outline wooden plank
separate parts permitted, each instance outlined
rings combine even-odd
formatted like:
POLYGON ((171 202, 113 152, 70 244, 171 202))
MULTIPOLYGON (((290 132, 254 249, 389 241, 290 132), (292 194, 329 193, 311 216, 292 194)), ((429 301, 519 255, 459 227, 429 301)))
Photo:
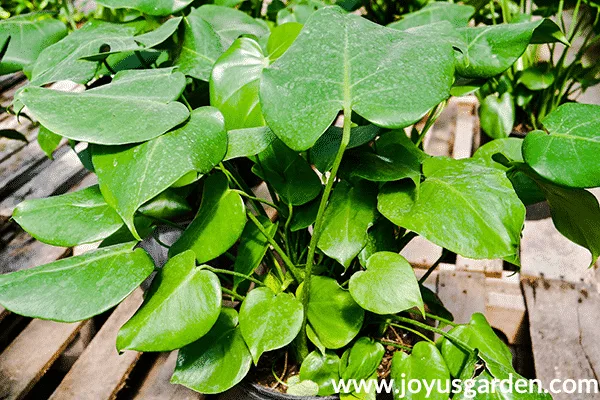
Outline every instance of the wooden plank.
MULTIPOLYGON (((588 354, 590 337, 586 335, 586 349, 583 345, 582 324, 581 316, 579 305, 585 298, 573 283, 541 279, 524 279, 522 283, 528 310, 531 338, 537 378, 541 380, 543 386, 547 389, 552 379, 596 379, 591 361, 588 354)), ((553 394, 555 400, 572 399, 572 394, 553 394)), ((590 303, 595 309, 585 318, 597 318, 598 312, 597 303, 590 303)), ((587 330, 590 320, 584 321, 586 332, 593 334, 598 323, 593 320, 591 332, 587 330)), ((580 310, 590 312, 586 307, 591 306, 587 304, 580 310)), ((593 352, 595 358, 599 354, 596 348, 593 352)), ((600 363, 595 365, 600 368, 600 363)))
POLYGON ((467 258, 457 255, 456 262, 456 266, 457 270, 462 270, 470 272, 482 272, 486 274, 486 276, 495 277, 499 278, 502 277, 503 267, 503 260, 499 259, 493 260, 478 260, 467 258))
POLYGON ((58 399, 62 400, 71 399, 113 399, 125 383, 126 379, 140 357, 141 353, 130 351, 125 351, 120 356, 116 349, 115 342, 119 329, 135 312, 142 303, 142 291, 138 289, 120 304, 110 317, 103 325, 98 333, 52 395, 51 399, 58 399))
POLYGON ((491 326, 505 334, 509 344, 514 345, 523 345, 526 341, 527 330, 526 321, 526 308, 520 284, 520 278, 518 274, 507 275, 510 273, 506 271, 501 278, 497 278, 485 277, 485 284, 486 295, 485 304, 485 315, 491 326))
POLYGON ((442 253, 442 248, 435 244, 420 236, 417 236, 410 241, 402 250, 400 254, 406 258, 414 267, 423 268, 427 268, 434 264, 438 260, 442 253))
POLYGON ((9 311, 4 308, 5 307, 0 306, 0 323, 9 313, 9 311))
POLYGON ((423 142, 425 151, 429 154, 435 156, 450 156, 452 152, 452 147, 455 125, 456 102, 453 99, 442 113, 436 122, 425 137, 424 142, 423 142))
MULTIPOLYGON (((34 129, 34 128, 29 120, 22 118, 20 122, 18 121, 16 117, 12 115, 8 115, 7 117, 0 120, 0 129, 10 129, 17 130, 25 136, 29 143, 37 142, 38 129, 34 129)), ((0 138, 0 162, 3 162, 9 159, 14 154, 28 145, 22 141, 6 139, 7 138, 0 138)))
POLYGON ((6 400, 19 399, 25 396, 77 334, 83 323, 66 324, 49 321, 33 320, 25 329, 5 350, 0 356, 0 398, 6 400))
POLYGON ((205 400, 204 396, 181 385, 171 384, 170 379, 176 364, 177 352, 176 351, 169 353, 161 353, 155 363, 146 376, 134 398, 137 400, 205 400))
POLYGON ((27 233, 19 233, 0 253, 0 273, 6 273, 44 264, 54 261, 69 254, 69 249, 61 247, 56 247, 39 242, 34 239, 27 233))
POLYGON ((473 313, 485 313, 486 308, 485 303, 486 295, 485 278, 484 274, 461 271, 440 271, 438 279, 438 296, 454 317, 454 322, 459 323, 468 323, 473 313))
POLYGON ((479 127, 477 123, 476 115, 476 98, 473 96, 463 97, 457 98, 456 119, 453 144, 452 149, 452 157, 456 159, 461 159, 470 157, 473 153, 474 149, 474 139, 476 134, 478 134, 479 127))

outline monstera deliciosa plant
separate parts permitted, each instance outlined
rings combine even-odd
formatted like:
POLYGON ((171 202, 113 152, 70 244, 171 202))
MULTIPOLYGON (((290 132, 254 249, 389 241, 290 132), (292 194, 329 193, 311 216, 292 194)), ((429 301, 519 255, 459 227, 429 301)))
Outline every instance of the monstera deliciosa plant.
MULTIPOLYGON (((596 199, 584 189, 600 185, 600 126, 597 106, 567 104, 544 120, 544 129, 525 138, 496 140, 481 148, 472 158, 461 160, 430 156, 423 151, 422 140, 452 92, 468 79, 490 79, 508 69, 532 43, 555 42, 564 36, 549 19, 480 27, 463 27, 475 10, 468 6, 439 2, 386 27, 335 7, 314 7, 305 24, 256 19, 239 9, 216 5, 188 6, 192 1, 100 0, 105 7, 135 9, 120 21, 92 20, 60 40, 50 28, 51 45, 39 29, 10 33, 0 66, 17 58, 24 40, 45 45, 30 66, 30 83, 16 94, 13 109, 39 120, 42 143, 49 152, 64 137, 72 144, 89 143, 79 154, 85 166, 96 173, 99 184, 76 192, 23 202, 14 210, 13 219, 39 241, 62 247, 99 242, 98 249, 45 265, 0 276, 0 304, 17 314, 65 322, 85 320, 114 307, 152 275, 143 305, 118 333, 117 348, 151 352, 180 350, 172 381, 203 393, 221 393, 244 381, 270 383, 292 394, 329 396, 336 392, 331 380, 394 378, 397 385, 408 379, 474 379, 477 385, 514 375, 511 353, 479 313, 467 325, 457 325, 432 292, 422 285, 438 263, 418 281, 410 264, 398 252, 418 234, 452 252, 479 260, 501 258, 517 265, 526 204, 548 200, 557 228, 573 241, 589 248, 594 260, 598 257, 600 213, 596 199), (159 243, 168 248, 169 261, 159 268, 138 244, 164 225, 181 233, 173 243, 159 243), (64 79, 86 85, 82 93, 61 92, 44 86, 64 79), (270 196, 258 196, 250 188, 264 181, 270 196), (403 130, 425 118, 423 129, 403 130)), ((342 389, 341 399, 374 398, 375 394, 342 389)), ((551 398, 546 394, 519 394, 520 399, 551 398)), ((46 27, 46 18, 22 17, 46 27)), ((448 399, 449 395, 438 390, 429 398, 448 399)), ((285 11, 292 16, 298 2, 289 2, 285 11)), ((512 399, 515 394, 503 392, 497 398, 512 399)))

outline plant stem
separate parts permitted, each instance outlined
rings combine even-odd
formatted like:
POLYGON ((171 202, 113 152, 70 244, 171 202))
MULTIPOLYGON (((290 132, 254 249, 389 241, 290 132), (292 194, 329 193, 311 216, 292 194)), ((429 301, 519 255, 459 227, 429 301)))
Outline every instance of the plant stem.
POLYGON ((226 294, 227 294, 236 299, 240 301, 244 301, 245 299, 245 297, 238 294, 226 288, 221 287, 221 291, 226 294))
POLYGON ((407 351, 412 351, 412 348, 408 346, 401 345, 401 344, 383 339, 379 339, 378 342, 384 345, 386 345, 398 348, 399 349, 407 351))
POLYGON ((202 268, 217 274, 225 274, 240 277, 251 281, 258 285, 263 286, 264 286, 264 283, 248 275, 247 275, 233 271, 222 269, 214 268, 207 265, 204 265, 200 267, 202 268))
POLYGON ((458 326, 458 324, 446 319, 429 313, 425 313, 426 317, 433 319, 439 322, 441 322, 451 326, 454 327, 458 326))
POLYGON ((419 284, 423 284, 427 279, 435 270, 439 265, 443 259, 447 256, 448 252, 446 249, 443 249, 441 256, 435 262, 421 278, 419 281, 419 284))
POLYGON ((193 111, 192 107, 188 101, 185 95, 183 94, 182 93, 181 98, 188 109, 191 113, 193 111))
POLYGON ((281 210, 274 204, 264 199, 253 196, 252 196, 241 190, 233 189, 233 191, 239 194, 244 197, 248 198, 250 200, 262 203, 267 205, 273 208, 278 211, 281 215, 281 210))
POLYGON ((433 341, 426 336, 420 332, 414 329, 407 327, 406 326, 393 323, 390 323, 391 326, 406 330, 420 337, 426 341, 430 343, 435 344, 433 341))

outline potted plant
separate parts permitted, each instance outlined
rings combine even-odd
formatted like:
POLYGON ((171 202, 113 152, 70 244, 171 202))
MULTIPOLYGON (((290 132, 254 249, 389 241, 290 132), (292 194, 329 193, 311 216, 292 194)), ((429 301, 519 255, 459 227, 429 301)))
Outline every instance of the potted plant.
MULTIPOLYGON (((205 394, 221 393, 235 387, 250 398, 286 397, 256 384, 275 386, 289 395, 373 399, 376 390, 351 384, 393 378, 393 390, 403 390, 407 380, 460 379, 454 399, 467 398, 470 385, 482 386, 515 373, 510 352, 481 315, 474 315, 469 324, 457 326, 432 292, 422 286, 436 265, 419 281, 399 251, 417 233, 454 253, 473 258, 502 258, 518 264, 520 235, 525 217, 524 202, 532 192, 549 200, 557 226, 571 240, 589 247, 595 260, 598 256, 595 223, 600 222, 598 203, 583 188, 599 186, 596 138, 600 129, 590 116, 599 111, 593 106, 565 106, 545 121, 548 132, 531 133, 524 143, 504 140, 491 142, 466 161, 430 156, 421 149, 429 124, 409 138, 402 129, 425 117, 431 122, 460 76, 483 80, 510 67, 532 42, 557 40, 561 30, 549 20, 486 28, 458 28, 442 16, 436 24, 404 30, 384 27, 336 7, 322 7, 312 13, 306 24, 262 22, 237 9, 213 5, 189 8, 191 1, 135 2, 100 0, 107 7, 131 7, 148 17, 119 23, 94 20, 42 51, 33 67, 30 84, 17 94, 14 109, 31 115, 52 135, 90 144, 81 157, 96 174, 100 184, 73 193, 22 202, 14 211, 13 219, 37 239, 60 247, 99 242, 99 249, 37 267, 0 276, 0 304, 17 314, 66 322, 88 319, 113 307, 154 274, 143 305, 121 329, 116 340, 118 350, 180 351, 172 380, 205 394), (138 243, 162 224, 181 231, 180 237, 168 247, 169 261, 159 269, 138 243), (64 78, 88 86, 83 93, 65 93, 42 87, 64 78), (266 183, 270 198, 257 197, 248 187, 249 175, 266 183), (563 152, 567 140, 576 150, 563 152)), ((428 398, 449 399, 443 385, 428 398)), ((521 394, 524 399, 551 398, 546 394, 521 394)), ((421 391, 406 398, 424 398, 421 391)))

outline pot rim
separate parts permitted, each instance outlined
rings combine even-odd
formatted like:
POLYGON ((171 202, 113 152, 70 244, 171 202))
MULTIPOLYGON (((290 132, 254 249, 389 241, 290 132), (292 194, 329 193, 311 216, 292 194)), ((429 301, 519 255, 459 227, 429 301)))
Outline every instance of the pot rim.
POLYGON ((260 394, 273 396, 273 395, 277 396, 283 400, 338 400, 340 399, 338 395, 326 396, 299 396, 291 395, 275 391, 266 387, 260 385, 254 382, 245 381, 241 384, 247 387, 250 389, 255 391, 260 394))

